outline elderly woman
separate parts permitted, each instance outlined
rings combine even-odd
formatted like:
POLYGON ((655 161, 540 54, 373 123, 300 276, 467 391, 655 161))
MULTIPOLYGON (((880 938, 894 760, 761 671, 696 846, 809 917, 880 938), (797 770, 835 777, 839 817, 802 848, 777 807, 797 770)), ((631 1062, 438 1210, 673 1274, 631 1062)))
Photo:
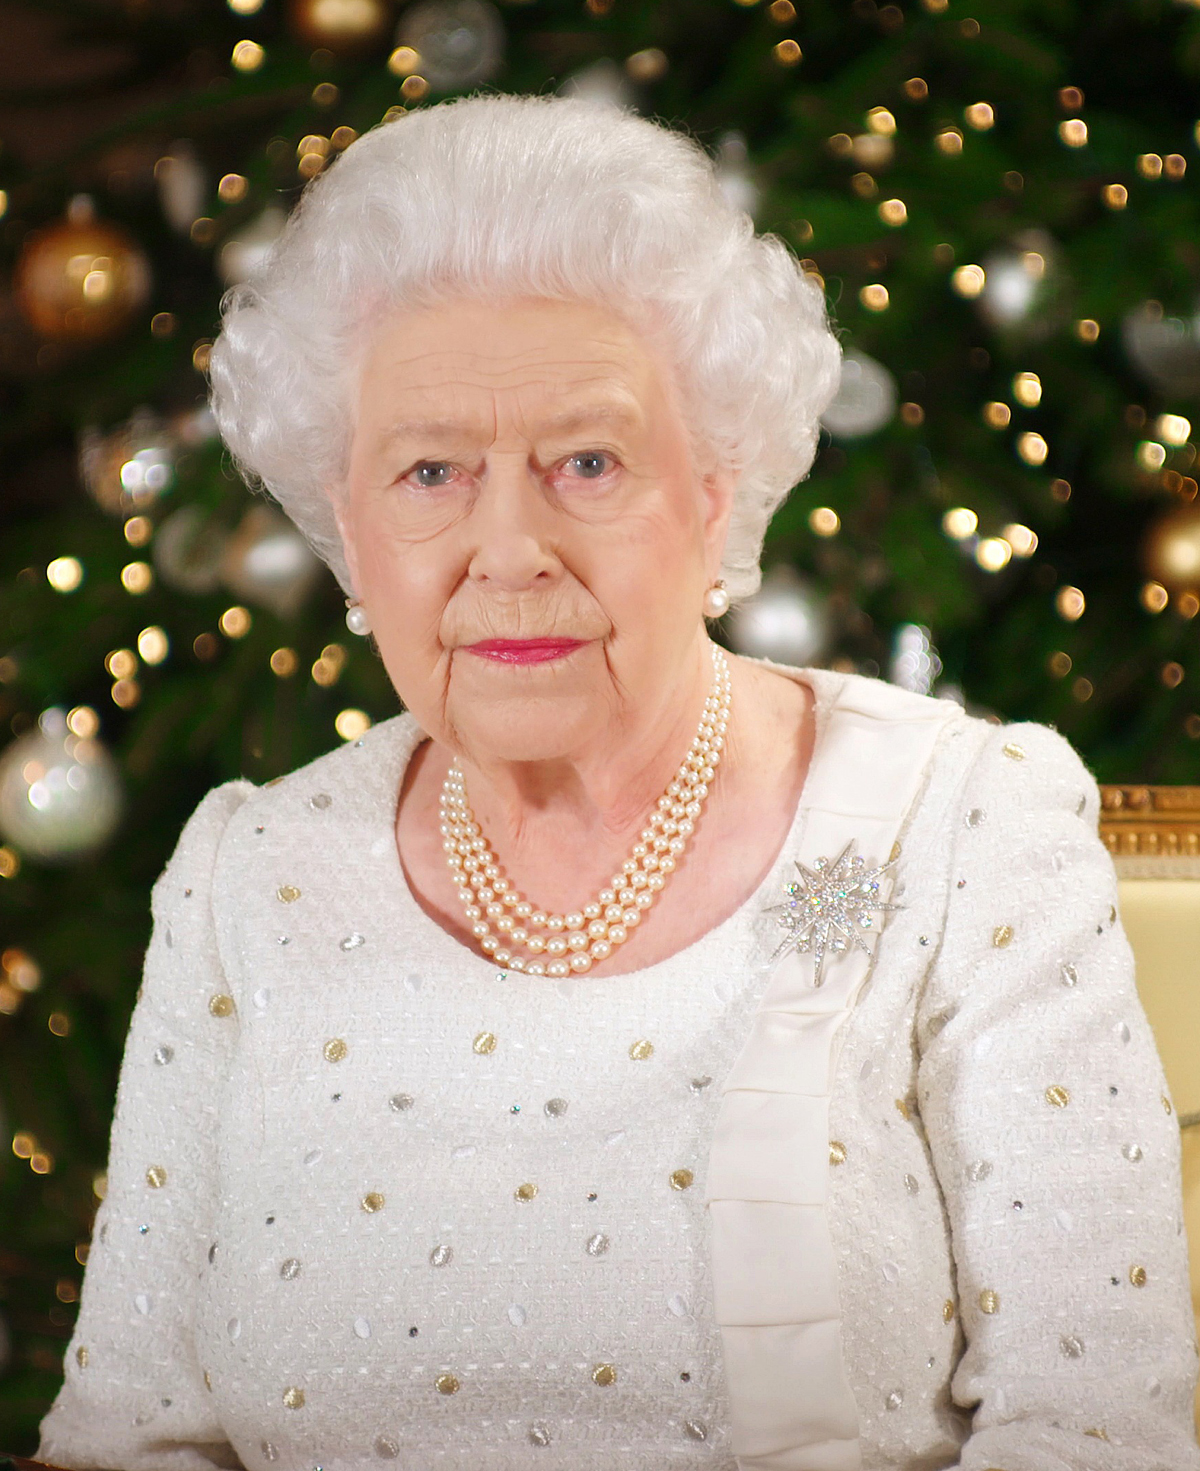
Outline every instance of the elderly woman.
POLYGON ((61 1392, 43 1424, 40 1456, 65 1466, 187 1471, 213 1467, 513 1471, 730 1471, 1200 1471, 1190 1412, 1197 1358, 1186 1284, 1178 1130, 1116 912, 1113 868, 1096 835, 1097 786, 1065 741, 1041 725, 1000 727, 870 679, 728 657, 704 625, 753 588, 767 518, 808 466, 839 363, 820 292, 782 245, 725 204, 700 148, 658 125, 583 101, 490 96, 431 107, 371 132, 312 186, 260 277, 231 295, 212 366, 216 415, 234 456, 279 498, 352 595, 351 627, 371 632, 406 713, 263 789, 233 780, 201 802, 153 894, 154 932, 121 1075, 108 1178, 61 1392))

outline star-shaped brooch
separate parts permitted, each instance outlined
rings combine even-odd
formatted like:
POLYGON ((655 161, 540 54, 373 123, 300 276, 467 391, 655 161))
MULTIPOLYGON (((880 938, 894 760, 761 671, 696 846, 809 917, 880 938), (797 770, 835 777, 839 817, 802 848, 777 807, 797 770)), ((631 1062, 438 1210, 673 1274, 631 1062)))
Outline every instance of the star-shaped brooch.
POLYGON ((788 933, 772 955, 772 963, 792 951, 815 954, 814 986, 822 985, 826 953, 841 954, 854 945, 869 956, 870 952, 857 931, 873 928, 872 912, 887 913, 904 907, 879 901, 880 876, 893 866, 896 858, 875 867, 868 867, 863 857, 851 854, 856 841, 852 839, 834 861, 819 857, 811 869, 796 859, 800 881, 786 884, 787 901, 766 911, 778 915, 777 924, 788 933))

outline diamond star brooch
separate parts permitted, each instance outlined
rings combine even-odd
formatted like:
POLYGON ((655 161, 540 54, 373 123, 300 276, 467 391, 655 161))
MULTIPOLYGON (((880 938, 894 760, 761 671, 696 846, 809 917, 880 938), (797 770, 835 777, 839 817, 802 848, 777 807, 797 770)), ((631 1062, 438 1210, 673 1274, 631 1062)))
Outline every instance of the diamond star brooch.
POLYGON ((771 957, 773 963, 791 951, 815 954, 814 986, 821 986, 824 979, 823 969, 827 953, 840 954, 855 946, 869 956, 870 952, 857 931, 873 929, 872 914, 896 911, 904 907, 879 901, 880 878, 897 859, 869 868, 863 858, 852 853, 856 841, 852 839, 834 860, 818 857, 811 869, 796 859, 795 863, 800 879, 784 886, 788 897, 784 903, 770 907, 767 912, 776 914, 779 927, 788 932, 771 957))

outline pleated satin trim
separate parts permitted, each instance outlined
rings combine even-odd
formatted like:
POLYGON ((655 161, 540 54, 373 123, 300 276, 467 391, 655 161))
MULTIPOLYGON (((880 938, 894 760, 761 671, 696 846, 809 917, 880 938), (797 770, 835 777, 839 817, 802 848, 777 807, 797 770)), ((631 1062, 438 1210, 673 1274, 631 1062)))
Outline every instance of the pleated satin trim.
MULTIPOLYGON (((725 1083, 710 1152, 707 1198, 711 1219, 714 1314, 722 1336, 735 1456, 741 1471, 862 1471, 858 1413, 844 1366, 835 1258, 826 1209, 830 1166, 829 1105, 844 1025, 871 971, 879 940, 875 929, 863 933, 871 955, 855 949, 825 958, 823 985, 814 987, 814 956, 788 953, 770 975, 749 1036, 725 1083)), ((832 861, 852 838, 869 866, 887 862, 924 783, 937 740, 947 723, 962 716, 954 704, 912 696, 886 684, 847 680, 833 701, 802 794, 798 848, 785 855, 812 867, 819 856, 832 861)), ((888 901, 895 869, 882 876, 879 897, 888 901)))

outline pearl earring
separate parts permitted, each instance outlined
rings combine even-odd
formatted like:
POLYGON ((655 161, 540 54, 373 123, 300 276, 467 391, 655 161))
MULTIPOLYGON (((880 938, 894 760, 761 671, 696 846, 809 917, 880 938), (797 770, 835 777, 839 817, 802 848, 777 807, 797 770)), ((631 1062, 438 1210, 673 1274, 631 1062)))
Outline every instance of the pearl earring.
POLYGON ((346 623, 349 630, 356 635, 365 636, 371 632, 371 624, 365 608, 362 603, 356 600, 347 599, 346 623))
POLYGON ((705 593, 703 603, 703 611, 706 618, 714 619, 719 618, 729 610, 730 600, 724 580, 718 579, 705 593))

